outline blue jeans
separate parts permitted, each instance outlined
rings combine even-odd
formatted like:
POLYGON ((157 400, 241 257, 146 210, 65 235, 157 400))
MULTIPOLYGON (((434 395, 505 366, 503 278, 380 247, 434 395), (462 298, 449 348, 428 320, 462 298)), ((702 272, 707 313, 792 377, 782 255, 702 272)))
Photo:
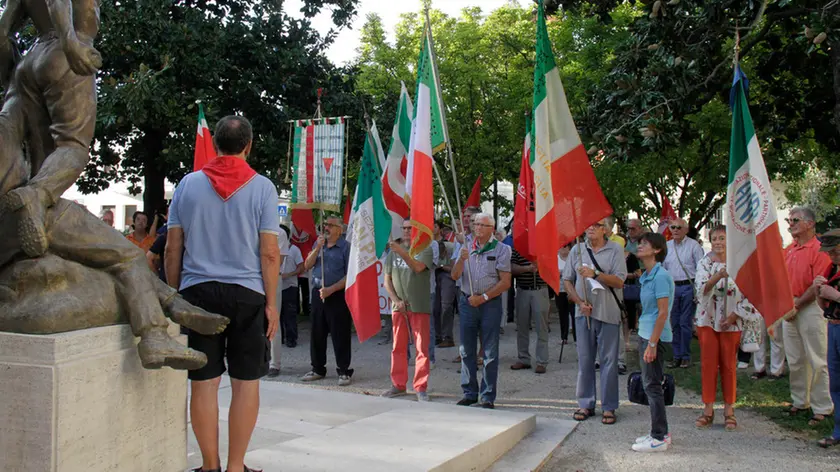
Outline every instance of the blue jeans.
POLYGON ((480 394, 481 402, 495 402, 499 363, 499 344, 500 326, 503 312, 502 308, 501 297, 496 297, 477 307, 471 307, 465 294, 461 293, 459 298, 460 326, 460 354, 462 359, 461 374, 461 385, 465 397, 476 401, 479 397, 479 385, 477 379, 477 338, 480 334, 484 352, 484 363, 480 394))
POLYGON ((832 437, 836 439, 840 439, 840 324, 836 324, 828 323, 828 342, 827 359, 829 378, 829 389, 831 398, 834 405, 834 428, 832 437))
POLYGON ((597 356, 600 360, 600 371, 601 405, 603 411, 616 411, 619 405, 618 361, 619 349, 624 349, 619 340, 620 324, 605 323, 590 317, 590 327, 587 327, 587 317, 580 316, 575 318, 575 328, 577 339, 576 345, 578 357, 578 370, 576 390, 576 395, 579 407, 585 409, 595 409, 597 397, 595 364, 597 356))
POLYGON ((675 360, 691 360, 691 345, 693 334, 693 323, 696 307, 694 303, 694 288, 692 284, 675 286, 675 297, 672 308, 670 321, 672 326, 673 338, 672 346, 675 360))

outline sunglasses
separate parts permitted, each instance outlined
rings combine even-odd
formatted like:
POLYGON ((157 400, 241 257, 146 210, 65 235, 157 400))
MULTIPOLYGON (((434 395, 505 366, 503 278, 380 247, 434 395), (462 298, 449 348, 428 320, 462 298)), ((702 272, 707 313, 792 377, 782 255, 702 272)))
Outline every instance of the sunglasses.
POLYGON ((593 228, 605 228, 606 225, 602 223, 596 223, 590 226, 593 228))
POLYGON ((803 220, 800 218, 786 218, 785 221, 790 225, 794 225, 799 223, 799 222, 803 220))
POLYGON ((336 224, 330 223, 325 223, 324 226, 328 228, 331 227, 339 227, 341 226, 336 224))
POLYGON ((670 225, 670 229, 673 230, 679 230, 683 228, 683 226, 677 225, 670 225))

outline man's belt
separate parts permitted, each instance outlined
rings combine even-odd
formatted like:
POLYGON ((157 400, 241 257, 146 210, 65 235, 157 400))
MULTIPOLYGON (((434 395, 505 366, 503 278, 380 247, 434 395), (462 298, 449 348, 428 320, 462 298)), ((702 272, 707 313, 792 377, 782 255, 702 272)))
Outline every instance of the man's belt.
POLYGON ((692 285, 694 284, 694 280, 692 279, 688 279, 690 280, 675 281, 675 286, 679 286, 692 285))

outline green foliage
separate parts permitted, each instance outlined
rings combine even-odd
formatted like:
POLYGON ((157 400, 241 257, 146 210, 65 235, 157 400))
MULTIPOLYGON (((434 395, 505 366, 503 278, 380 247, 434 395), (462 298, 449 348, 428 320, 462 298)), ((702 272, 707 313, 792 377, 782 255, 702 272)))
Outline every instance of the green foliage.
MULTIPOLYGON (((309 19, 321 11, 329 8, 336 28, 347 26, 355 13, 358 0, 306 0, 303 9, 305 20, 292 19, 283 9, 283 2, 253 2, 242 0, 115 0, 101 3, 102 28, 97 47, 105 57, 99 85, 99 108, 93 158, 78 186, 85 192, 94 192, 105 188, 111 180, 127 180, 135 186, 145 180, 144 202, 147 208, 161 208, 164 177, 176 182, 191 170, 197 118, 196 100, 204 101, 210 130, 221 116, 238 112, 248 117, 254 125, 255 143, 250 162, 254 168, 279 182, 285 175, 285 159, 288 143, 287 120, 314 115, 317 88, 325 88, 324 112, 334 115, 349 114, 359 106, 353 95, 353 71, 334 68, 323 54, 334 38, 334 31, 322 37, 312 28, 309 19)), ((352 144, 361 149, 362 128, 356 122, 352 144)))

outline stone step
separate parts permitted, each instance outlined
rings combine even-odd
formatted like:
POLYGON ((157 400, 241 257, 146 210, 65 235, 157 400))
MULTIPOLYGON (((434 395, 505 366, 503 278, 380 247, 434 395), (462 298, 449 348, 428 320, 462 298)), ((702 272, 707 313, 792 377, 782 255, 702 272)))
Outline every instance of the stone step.
MULTIPOLYGON (((441 403, 418 403, 412 396, 396 399, 389 399, 277 382, 262 382, 260 414, 246 459, 248 466, 273 471, 324 471, 340 469, 346 471, 424 471, 457 472, 486 470, 536 429, 536 416, 527 413, 460 407, 452 404, 450 398, 441 403)), ((194 439, 190 433, 189 462, 192 467, 200 466, 201 457, 194 439)), ((230 387, 220 390, 220 418, 226 418, 230 399, 230 387)), ((227 423, 222 421, 220 451, 225 455, 227 423)))
POLYGON ((528 436, 524 438, 513 448, 489 468, 487 472, 538 472, 560 448, 565 439, 573 432, 579 423, 572 420, 560 420, 538 417, 535 430, 528 436))

